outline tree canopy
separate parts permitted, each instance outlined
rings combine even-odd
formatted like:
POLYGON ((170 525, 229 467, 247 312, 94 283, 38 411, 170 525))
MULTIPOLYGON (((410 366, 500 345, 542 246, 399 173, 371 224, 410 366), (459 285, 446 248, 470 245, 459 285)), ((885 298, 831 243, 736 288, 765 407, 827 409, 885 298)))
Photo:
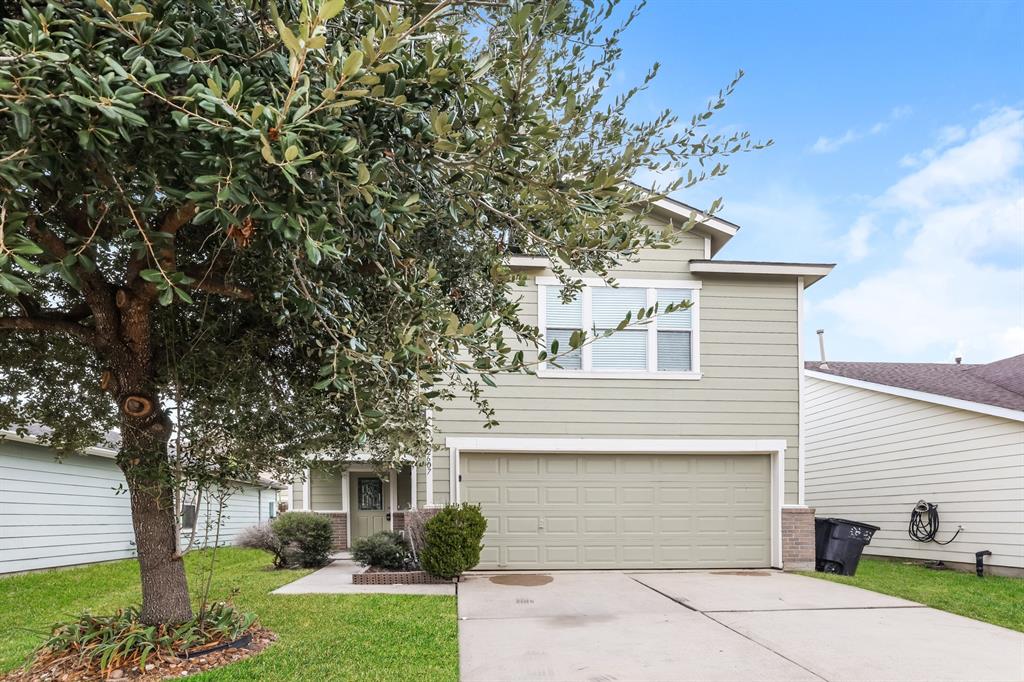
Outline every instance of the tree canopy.
MULTIPOLYGON (((619 36, 637 10, 615 23, 617 3, 327 0, 260 2, 76 0, 57 3, 27 2, 0 34, 0 428, 46 425, 51 443, 67 451, 96 443, 115 426, 124 438, 118 460, 132 490, 137 536, 146 498, 163 527, 173 481, 254 477, 260 471, 288 473, 310 454, 370 449, 383 463, 426 452, 425 410, 461 389, 474 395, 499 372, 530 370, 515 341, 534 342, 538 331, 521 323, 506 256, 519 250, 547 254, 573 291, 575 271, 606 275, 614 263, 672 239, 642 220, 650 198, 725 172, 723 157, 758 146, 745 134, 708 133, 708 124, 736 83, 686 122, 667 111, 650 121, 634 122, 630 106, 656 74, 656 65, 637 86, 615 93, 611 78, 620 57, 619 36), (649 193, 628 182, 643 168, 677 173, 679 178, 649 193), (167 452, 172 435, 188 445, 167 452)), ((148 551, 139 543, 145 588, 148 551)), ((482 424, 495 417, 481 398, 482 424)))

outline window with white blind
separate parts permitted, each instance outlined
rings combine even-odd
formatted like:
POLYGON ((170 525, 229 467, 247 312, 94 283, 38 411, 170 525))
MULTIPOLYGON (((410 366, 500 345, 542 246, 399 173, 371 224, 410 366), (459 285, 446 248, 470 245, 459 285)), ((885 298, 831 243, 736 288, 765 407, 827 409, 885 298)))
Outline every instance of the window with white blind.
POLYGON ((549 354, 557 341, 557 353, 539 368, 539 376, 596 376, 650 378, 699 378, 699 291, 702 283, 688 281, 620 280, 617 287, 609 287, 599 280, 587 280, 583 291, 568 303, 562 302, 562 287, 555 278, 538 278, 538 316, 549 354), (586 330, 589 341, 581 348, 569 352, 571 335, 578 330, 586 330), (659 311, 653 320, 645 323, 637 322, 637 311, 652 308, 656 303, 659 311), (607 330, 615 330, 628 313, 632 316, 630 325, 604 338, 600 335, 607 330), (676 304, 689 300, 691 307, 668 313, 663 312, 669 304, 676 304))

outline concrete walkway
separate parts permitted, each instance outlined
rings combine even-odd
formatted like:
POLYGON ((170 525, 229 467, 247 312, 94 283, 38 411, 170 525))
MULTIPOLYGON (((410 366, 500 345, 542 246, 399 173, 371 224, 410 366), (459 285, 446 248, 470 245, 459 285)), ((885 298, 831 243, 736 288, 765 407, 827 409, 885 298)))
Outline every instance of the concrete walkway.
POLYGON ((1024 635, 1019 633, 858 588, 774 571, 722 571, 718 572, 638 573, 613 572, 479 575, 468 576, 459 586, 460 664, 462 682, 513 680, 825 680, 1024 681, 1024 635))
POLYGON ((356 585, 352 583, 352 575, 363 572, 365 568, 352 561, 349 553, 336 554, 333 562, 327 566, 273 591, 272 594, 406 594, 429 595, 455 595, 456 589, 454 584, 392 585, 356 585))

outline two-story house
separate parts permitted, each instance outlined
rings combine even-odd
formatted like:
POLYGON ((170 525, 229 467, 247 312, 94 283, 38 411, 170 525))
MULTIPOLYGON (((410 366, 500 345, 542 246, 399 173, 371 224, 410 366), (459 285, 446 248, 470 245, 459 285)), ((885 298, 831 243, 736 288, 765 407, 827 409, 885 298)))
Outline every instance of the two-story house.
MULTIPOLYGON (((673 248, 647 251, 615 272, 617 288, 587 276, 582 294, 566 305, 546 257, 513 256, 509 265, 526 270, 527 284, 517 291, 524 317, 565 348, 572 330, 613 328, 630 311, 657 303, 692 301, 692 306, 600 339, 559 360, 559 367, 539 365, 535 375, 506 375, 486 394, 501 425, 488 431, 470 400, 457 400, 432 416, 433 446, 428 465, 398 469, 382 479, 367 463, 351 462, 342 470, 313 470, 288 490, 290 508, 323 512, 335 521, 337 547, 382 529, 402 528, 402 510, 464 501, 480 504, 489 524, 480 569, 808 568, 813 565, 813 512, 803 505, 802 359, 799 340, 804 289, 829 273, 833 265, 719 260, 715 256, 737 234, 738 226, 710 216, 682 234, 673 248)), ((695 209, 671 200, 661 200, 648 217, 668 230, 687 221, 695 209)))

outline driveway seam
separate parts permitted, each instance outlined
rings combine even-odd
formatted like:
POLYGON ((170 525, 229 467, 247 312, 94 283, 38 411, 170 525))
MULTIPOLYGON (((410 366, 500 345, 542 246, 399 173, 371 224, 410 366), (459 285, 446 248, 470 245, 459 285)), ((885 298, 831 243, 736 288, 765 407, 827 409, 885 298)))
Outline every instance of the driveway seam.
POLYGON ((731 631, 758 646, 804 670, 818 679, 824 682, 829 682, 828 680, 809 668, 745 634, 722 622, 705 612, 698 609, 641 581, 630 576, 637 583, 651 590, 675 603, 701 615, 724 628, 731 631))
POLYGON ((762 643, 744 633, 703 612, 699 612, 710 620, 735 633, 753 643, 767 650, 809 673, 824 682, 829 682, 829 680, 808 667, 762 643))

